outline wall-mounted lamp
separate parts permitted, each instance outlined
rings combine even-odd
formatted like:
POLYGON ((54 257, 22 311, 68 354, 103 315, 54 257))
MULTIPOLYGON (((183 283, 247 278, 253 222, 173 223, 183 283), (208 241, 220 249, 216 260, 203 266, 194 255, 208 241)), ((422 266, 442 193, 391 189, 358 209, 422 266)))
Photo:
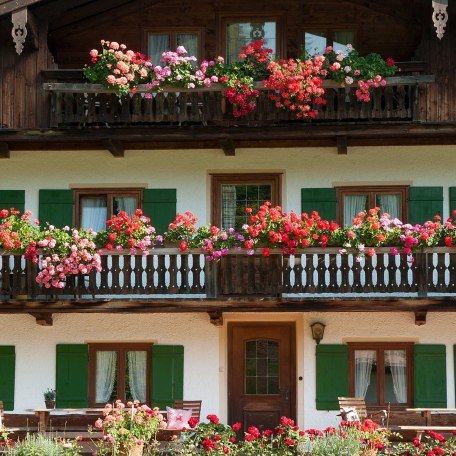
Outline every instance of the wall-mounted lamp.
POLYGON ((311 325, 312 337, 316 342, 317 346, 323 338, 324 334, 325 326, 322 322, 316 322, 311 325))

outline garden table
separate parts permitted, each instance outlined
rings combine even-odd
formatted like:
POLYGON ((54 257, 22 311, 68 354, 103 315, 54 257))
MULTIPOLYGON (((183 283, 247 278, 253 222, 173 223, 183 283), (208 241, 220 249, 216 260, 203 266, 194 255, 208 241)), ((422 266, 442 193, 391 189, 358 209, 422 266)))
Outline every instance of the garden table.
POLYGON ((456 409, 444 408, 407 408, 406 411, 411 412, 417 413, 421 414, 422 417, 424 417, 426 426, 431 426, 432 418, 432 414, 456 414, 456 409))

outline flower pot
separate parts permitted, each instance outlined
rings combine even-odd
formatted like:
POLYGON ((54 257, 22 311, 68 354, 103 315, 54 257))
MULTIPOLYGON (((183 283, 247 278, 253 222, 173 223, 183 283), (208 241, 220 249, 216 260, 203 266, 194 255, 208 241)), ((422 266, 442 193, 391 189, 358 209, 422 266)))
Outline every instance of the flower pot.
POLYGON ((179 249, 180 247, 181 241, 164 241, 164 247, 169 248, 175 248, 179 249))
POLYGON ((54 409, 55 407, 55 400, 45 400, 45 404, 47 409, 54 409))
POLYGON ((122 445, 119 450, 119 456, 142 456, 143 454, 143 444, 139 445, 135 443, 130 443, 132 444, 122 445))

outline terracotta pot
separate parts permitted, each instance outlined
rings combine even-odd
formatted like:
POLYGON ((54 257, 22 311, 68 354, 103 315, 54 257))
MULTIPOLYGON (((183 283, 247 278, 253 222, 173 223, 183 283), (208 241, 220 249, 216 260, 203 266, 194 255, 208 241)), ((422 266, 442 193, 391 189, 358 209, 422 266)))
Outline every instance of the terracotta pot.
POLYGON ((122 446, 119 450, 119 456, 142 456, 143 454, 143 444, 140 445, 136 444, 131 444, 126 446, 122 446))
POLYGON ((45 404, 47 409, 54 409, 55 407, 55 400, 45 400, 45 404))

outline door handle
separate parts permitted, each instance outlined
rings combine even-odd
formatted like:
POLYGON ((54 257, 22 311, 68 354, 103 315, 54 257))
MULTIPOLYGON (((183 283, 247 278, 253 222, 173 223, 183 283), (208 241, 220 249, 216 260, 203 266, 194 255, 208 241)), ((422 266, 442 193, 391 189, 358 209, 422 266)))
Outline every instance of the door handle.
POLYGON ((289 386, 286 386, 283 390, 282 392, 285 400, 288 401, 289 399, 290 390, 289 386))

